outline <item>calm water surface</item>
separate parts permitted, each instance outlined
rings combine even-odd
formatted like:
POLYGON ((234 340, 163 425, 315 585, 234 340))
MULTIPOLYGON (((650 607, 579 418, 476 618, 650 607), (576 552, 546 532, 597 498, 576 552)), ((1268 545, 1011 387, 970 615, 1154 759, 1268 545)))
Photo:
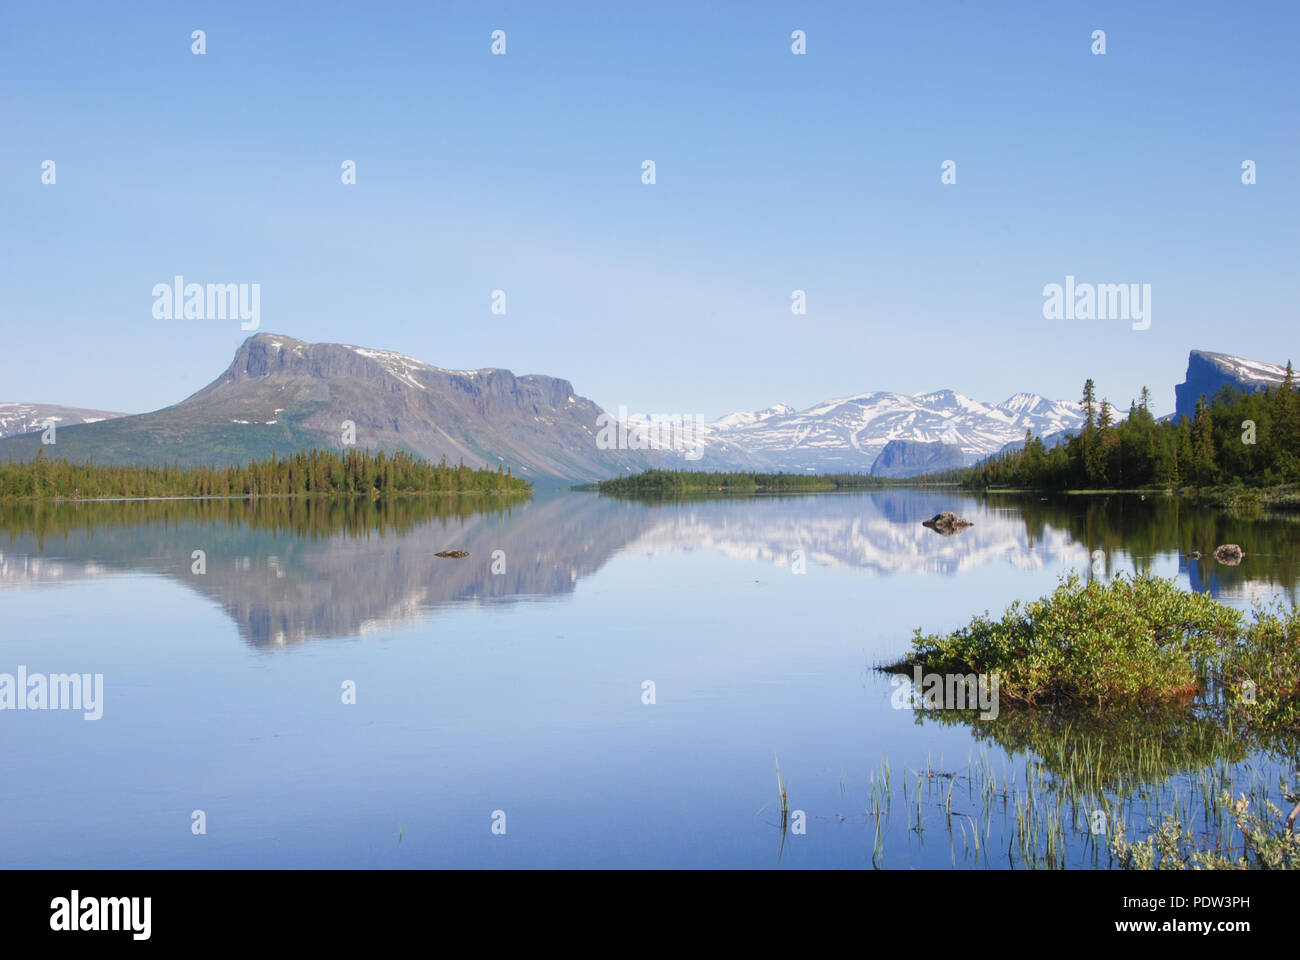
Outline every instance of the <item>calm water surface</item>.
MULTIPOLYGON (((7 867, 777 867, 1109 866, 1085 822, 1059 826, 1064 846, 1042 862, 1018 856, 1015 809, 1035 781, 1060 784, 1061 765, 1078 743, 1036 720, 1007 719, 983 726, 894 707, 890 678, 872 668, 905 652, 914 628, 939 632, 1052 590, 1061 574, 1151 571, 1243 607, 1271 597, 1294 603, 1300 567, 1294 524, 1242 519, 1161 499, 1075 498, 1050 501, 904 491, 648 503, 561 492, 511 504, 358 506, 220 502, 52 505, 0 508, 0 672, 103 673, 105 710, 97 722, 66 711, 1 711, 0 864, 7 867), (1237 568, 1183 558, 1225 542, 1240 542, 1248 556, 1237 568), (975 521, 965 533, 944 538, 919 523, 944 508, 975 521), (807 832, 782 829, 774 757, 807 832), (191 832, 194 810, 206 814, 206 835, 191 832), (492 833, 494 811, 505 811, 505 835, 492 833), (206 553, 206 573, 194 573, 194 550, 206 553), (469 551, 465 560, 435 557, 449 548, 469 551), (654 681, 655 703, 643 704, 644 681, 654 681), (346 683, 355 684, 356 704, 342 702, 346 683)), ((1295 751, 1185 743, 1171 741, 1158 774, 1119 776, 1105 788, 1135 823, 1180 794, 1195 799, 1204 775, 1277 799, 1279 779, 1293 782, 1295 751)))

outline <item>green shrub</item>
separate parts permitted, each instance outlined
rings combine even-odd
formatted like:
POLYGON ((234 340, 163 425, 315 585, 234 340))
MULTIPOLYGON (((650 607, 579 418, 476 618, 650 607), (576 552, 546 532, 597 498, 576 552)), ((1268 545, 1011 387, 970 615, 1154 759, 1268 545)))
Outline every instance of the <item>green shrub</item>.
POLYGON ((1186 827, 1174 816, 1168 815, 1155 833, 1139 841, 1127 841, 1122 820, 1110 841, 1111 851, 1123 868, 1138 870, 1185 870, 1300 869, 1300 835, 1292 831, 1291 821, 1284 821, 1280 809, 1269 800, 1264 803, 1266 817, 1251 812, 1249 801, 1243 794, 1235 803, 1225 791, 1218 801, 1232 812, 1232 819, 1241 835, 1240 848, 1219 846, 1218 837, 1186 827))
POLYGON ((1000 696, 1014 702, 1075 702, 1095 704, 1156 702, 1189 696, 1200 690, 1209 669, 1221 659, 1227 645, 1239 636, 1241 614, 1207 596, 1183 591, 1172 580, 1144 576, 1118 577, 1108 584, 1083 582, 1071 572, 1048 597, 1025 604, 1016 601, 998 621, 984 615, 949 635, 924 635, 917 629, 910 661, 936 673, 998 673, 1000 696))
POLYGON ((1300 610, 1286 610, 1281 604, 1271 609, 1258 611, 1254 620, 1243 632, 1239 640, 1230 647, 1222 669, 1225 698, 1235 714, 1260 733, 1278 733, 1300 730, 1300 610))

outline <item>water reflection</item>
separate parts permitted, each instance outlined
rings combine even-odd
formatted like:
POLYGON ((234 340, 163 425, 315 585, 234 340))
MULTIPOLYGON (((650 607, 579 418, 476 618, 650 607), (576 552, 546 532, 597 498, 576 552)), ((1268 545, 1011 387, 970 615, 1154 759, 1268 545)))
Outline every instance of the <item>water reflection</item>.
POLYGON ((315 637, 351 637, 422 617, 439 605, 507 602, 565 595, 616 555, 702 550, 783 568, 800 561, 868 576, 951 575, 996 563, 1022 570, 1080 565, 1108 575, 1120 569, 1155 573, 1157 559, 1186 578, 1189 588, 1235 599, 1296 590, 1300 560, 1294 519, 1245 518, 1167 498, 983 496, 905 489, 864 493, 642 502, 574 493, 526 501, 468 497, 346 502, 292 500, 23 504, 0 507, 0 587, 13 588, 139 570, 173 578, 221 604, 248 643, 261 647, 291 644, 315 637), (951 508, 974 522, 958 536, 938 537, 921 522, 951 508), (1187 556, 1229 541, 1244 546, 1247 559, 1237 567, 1187 556), (205 573, 195 573, 195 551, 203 551, 205 573), (436 557, 446 551, 466 551, 464 559, 436 557))
POLYGON ((921 524, 954 498, 950 495, 914 490, 895 490, 866 494, 838 494, 687 501, 656 505, 656 524, 628 549, 649 553, 687 549, 711 549, 738 559, 764 561, 787 567, 799 553, 809 563, 883 576, 910 573, 950 575, 1000 561, 1023 569, 1086 561, 1089 552, 1065 530, 1047 530, 1035 538, 1028 537, 1024 523, 1011 511, 980 510, 972 501, 962 508, 975 513, 975 524, 955 537, 940 537, 921 524))
POLYGON ((0 585, 13 586, 97 576, 116 571, 143 571, 172 577, 220 603, 246 640, 257 646, 281 646, 312 638, 355 636, 423 616, 430 606, 470 602, 494 602, 566 593, 636 534, 636 512, 573 495, 549 500, 417 499, 375 503, 241 502, 235 501, 73 505, 46 505, 39 513, 7 514, 8 543, 0 554, 0 585), (203 551, 204 573, 195 573, 195 550, 203 551), (465 559, 436 557, 452 550, 467 552, 465 559))
POLYGON ((1254 750, 1288 749, 1275 737, 1255 737, 1231 726, 1222 707, 1206 695, 1193 704, 1164 704, 1147 708, 1121 708, 1104 711, 1088 708, 1037 709, 1009 707, 1000 711, 997 720, 983 719, 978 711, 950 709, 914 709, 915 722, 966 726, 976 742, 993 744, 1010 754, 1034 753, 1053 782, 1077 794, 1099 795, 1104 791, 1124 798, 1147 785, 1209 766, 1239 762, 1254 750))
POLYGON ((986 508, 1019 516, 1032 538, 1062 531, 1073 541, 1084 545, 1090 554, 1099 550, 1104 554, 1107 574, 1121 568, 1141 573, 1155 572, 1155 562, 1161 558, 1176 559, 1179 576, 1187 578, 1190 589, 1225 599, 1263 599, 1283 592, 1295 603, 1300 571, 1300 517, 1294 514, 1267 514, 1247 515, 1200 506, 1174 497, 1125 495, 1041 498, 986 495, 980 501, 986 508), (1218 563, 1211 553, 1221 544, 1240 544, 1247 555, 1239 565, 1218 563), (1192 560, 1195 551, 1204 555, 1192 560))

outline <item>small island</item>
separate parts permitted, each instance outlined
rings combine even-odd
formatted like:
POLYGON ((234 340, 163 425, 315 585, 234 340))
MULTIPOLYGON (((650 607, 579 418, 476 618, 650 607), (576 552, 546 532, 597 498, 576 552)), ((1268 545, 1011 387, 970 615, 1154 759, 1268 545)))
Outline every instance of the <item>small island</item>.
POLYGON ((816 474, 736 472, 710 472, 654 469, 628 476, 572 487, 576 490, 593 491, 608 495, 629 496, 673 497, 690 495, 731 494, 831 492, 845 490, 874 490, 892 487, 924 485, 925 481, 893 479, 863 474, 816 474))

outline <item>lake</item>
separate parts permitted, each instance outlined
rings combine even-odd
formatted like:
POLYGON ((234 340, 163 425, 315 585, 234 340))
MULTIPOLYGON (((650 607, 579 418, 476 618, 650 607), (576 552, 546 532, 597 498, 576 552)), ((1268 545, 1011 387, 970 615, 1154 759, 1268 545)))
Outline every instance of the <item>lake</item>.
POLYGON ((1282 803, 1279 782, 1295 787, 1295 744, 1243 744, 1193 717, 1129 721, 1008 711, 986 723, 961 713, 900 708, 898 680, 874 668, 907 652, 914 628, 939 632, 1050 591, 1067 570, 1094 577, 1149 571, 1239 606, 1296 599, 1300 564, 1295 522, 1236 516, 1165 498, 988 496, 920 489, 644 503, 559 490, 529 499, 348 503, 196 501, 0 506, 0 674, 102 674, 101 718, 76 710, 0 710, 2 746, 0 865, 7 867, 1111 867, 1091 825, 1099 808, 1138 838, 1172 808, 1210 834, 1225 829, 1219 789, 1282 803), (942 537, 920 521, 949 508, 974 521, 963 533, 942 537), (1239 567, 1185 558, 1228 541, 1247 551, 1239 567), (791 812, 782 823, 777 763, 791 812))

